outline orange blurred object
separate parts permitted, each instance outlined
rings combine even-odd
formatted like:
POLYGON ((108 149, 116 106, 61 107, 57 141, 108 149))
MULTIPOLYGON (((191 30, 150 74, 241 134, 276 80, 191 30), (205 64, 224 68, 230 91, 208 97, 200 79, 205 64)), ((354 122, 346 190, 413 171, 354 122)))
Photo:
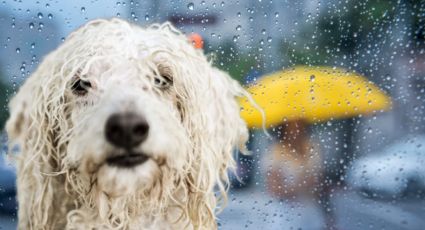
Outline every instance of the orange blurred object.
POLYGON ((197 33, 192 33, 189 37, 189 39, 192 43, 195 48, 198 49, 202 49, 204 44, 204 42, 202 36, 197 33))

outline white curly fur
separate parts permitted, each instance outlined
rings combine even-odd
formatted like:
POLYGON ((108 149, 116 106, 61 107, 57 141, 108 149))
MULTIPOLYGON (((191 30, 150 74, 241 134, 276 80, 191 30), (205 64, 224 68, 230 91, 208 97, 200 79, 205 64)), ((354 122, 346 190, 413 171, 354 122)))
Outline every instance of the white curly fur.
POLYGON ((61 46, 46 57, 35 72, 30 76, 10 103, 11 116, 7 123, 7 130, 12 144, 18 144, 22 150, 17 157, 18 177, 17 183, 19 207, 18 229, 217 229, 215 213, 225 204, 228 181, 227 171, 235 166, 231 154, 235 146, 243 148, 247 137, 247 127, 239 115, 239 107, 234 96, 247 95, 243 88, 225 73, 213 67, 200 50, 195 50, 183 35, 168 23, 142 28, 119 19, 91 21, 71 34, 61 46), (104 139, 105 121, 112 113, 129 111, 144 115, 150 127, 148 139, 136 148, 149 156, 149 161, 130 169, 113 167, 105 163, 106 157, 114 152, 114 147, 104 139), (75 95, 70 87, 78 78, 89 80, 92 86, 86 95, 75 95), (172 85, 164 88, 154 82, 163 80, 163 74, 172 77, 172 85))

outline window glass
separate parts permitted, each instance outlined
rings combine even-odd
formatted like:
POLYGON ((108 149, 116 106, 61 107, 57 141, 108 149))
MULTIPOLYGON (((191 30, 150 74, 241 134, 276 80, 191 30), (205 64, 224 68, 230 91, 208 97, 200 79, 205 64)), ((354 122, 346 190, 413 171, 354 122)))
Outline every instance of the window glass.
MULTIPOLYGON (((69 33, 92 19, 118 17, 143 26, 168 21, 187 35, 197 34, 193 41, 202 44, 204 53, 210 55, 215 66, 227 72, 250 92, 257 103, 266 113, 265 124, 259 114, 246 113, 249 103, 241 102, 241 113, 249 126, 250 136, 247 146, 250 154, 234 153, 237 167, 236 174, 230 173, 231 181, 227 206, 218 216, 218 229, 423 229, 425 222, 425 71, 425 2, 412 0, 385 1, 381 0, 319 0, 279 1, 267 0, 232 1, 210 0, 177 1, 148 0, 114 1, 41 1, 1 0, 0 5, 0 126, 2 130, 9 115, 7 103, 47 54, 61 44, 69 33)), ((8 152, 19 152, 19 148, 7 149, 7 134, 3 131, 1 136, 0 181, 0 229, 13 229, 17 226, 16 178, 15 165, 9 161, 8 152)))

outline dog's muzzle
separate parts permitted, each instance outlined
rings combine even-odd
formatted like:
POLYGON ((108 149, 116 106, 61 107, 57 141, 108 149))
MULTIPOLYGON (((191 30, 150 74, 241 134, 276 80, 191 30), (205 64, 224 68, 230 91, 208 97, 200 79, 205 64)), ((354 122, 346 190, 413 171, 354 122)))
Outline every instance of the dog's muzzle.
POLYGON ((145 162, 149 158, 145 154, 133 150, 147 139, 149 131, 149 126, 146 120, 143 116, 133 113, 117 113, 112 115, 107 119, 105 127, 105 136, 107 141, 119 149, 119 154, 112 154, 112 156, 107 159, 107 163, 110 165, 122 167, 132 167, 145 162))

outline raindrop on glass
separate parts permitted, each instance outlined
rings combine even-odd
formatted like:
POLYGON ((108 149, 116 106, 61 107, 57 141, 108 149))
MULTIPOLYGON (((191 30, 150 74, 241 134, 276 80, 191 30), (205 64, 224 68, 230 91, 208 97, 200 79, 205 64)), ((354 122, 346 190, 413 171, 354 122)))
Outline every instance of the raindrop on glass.
POLYGON ((367 130, 368 133, 373 133, 373 129, 370 127, 368 127, 367 130))
POLYGON ((187 6, 188 9, 190 10, 194 10, 194 3, 189 3, 187 6))

